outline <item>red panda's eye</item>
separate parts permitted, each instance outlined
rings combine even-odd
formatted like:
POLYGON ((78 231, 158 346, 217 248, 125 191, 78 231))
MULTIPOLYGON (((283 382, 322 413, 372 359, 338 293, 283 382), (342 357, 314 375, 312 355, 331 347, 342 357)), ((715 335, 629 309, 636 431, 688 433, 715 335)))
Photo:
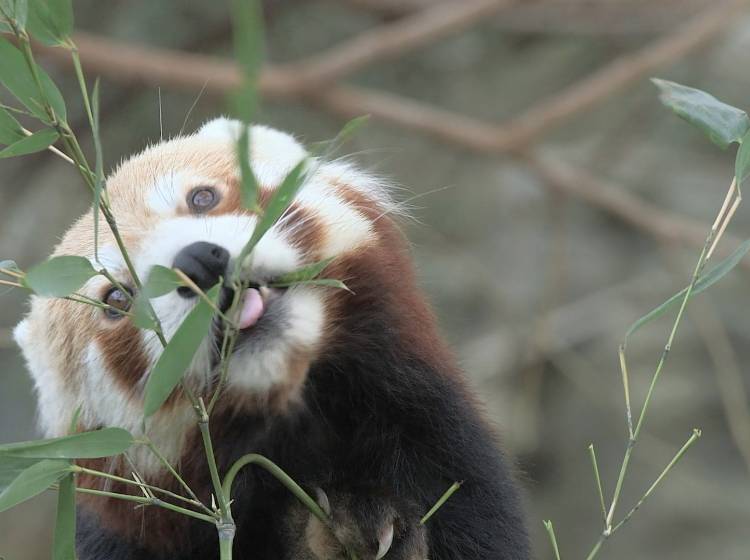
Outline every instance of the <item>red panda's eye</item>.
POLYGON ((187 203, 191 211, 198 213, 206 212, 215 207, 219 200, 219 195, 215 189, 211 187, 198 187, 191 190, 187 198, 187 203))
POLYGON ((112 319, 117 319, 123 317, 123 312, 127 312, 129 310, 131 303, 131 299, 130 294, 125 294, 120 288, 113 288, 108 291, 103 300, 103 301, 108 307, 104 309, 105 315, 112 319))

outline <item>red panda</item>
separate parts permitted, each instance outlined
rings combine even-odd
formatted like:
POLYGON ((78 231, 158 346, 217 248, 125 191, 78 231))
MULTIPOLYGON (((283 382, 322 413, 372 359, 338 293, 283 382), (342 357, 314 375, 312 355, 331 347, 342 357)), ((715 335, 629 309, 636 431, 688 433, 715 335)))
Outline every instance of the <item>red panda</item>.
MULTIPOLYGON (((243 294, 242 331, 231 361, 226 387, 212 418, 212 433, 219 470, 224 473, 237 458, 251 452, 267 456, 316 497, 333 522, 330 530, 308 514, 278 482, 263 471, 246 468, 237 479, 232 498, 236 524, 235 558, 331 560, 344 557, 341 541, 362 560, 525 560, 530 556, 518 489, 508 466, 469 389, 437 331, 436 322, 415 281, 407 244, 393 216, 398 210, 385 183, 346 163, 317 161, 286 213, 261 240, 252 254, 251 273, 257 286, 243 294), (278 291, 262 287, 273 279, 307 264, 333 258, 323 275, 345 281, 351 292, 301 285, 278 291), (455 480, 463 485, 425 526, 419 519, 455 480)), ((107 195, 138 276, 146 277, 154 265, 179 268, 201 287, 210 287, 223 276, 253 232, 258 217, 242 207, 235 144, 241 123, 219 118, 203 126, 196 134, 162 142, 125 161, 106 182, 107 195)), ((80 430, 116 425, 141 434, 144 384, 162 349, 153 332, 137 328, 127 316, 71 301, 33 297, 29 314, 14 331, 35 382, 42 428, 47 436, 64 435, 78 406, 80 430)), ((134 508, 131 503, 93 496, 79 496, 78 552, 80 560, 217 559, 216 528, 159 508, 134 508)), ((211 501, 211 485, 193 412, 187 400, 177 393, 149 421, 145 432, 206 504, 211 501)), ((308 154, 293 137, 267 127, 251 128, 251 165, 260 185, 259 203, 262 208, 287 173, 308 154)), ((93 212, 88 212, 69 229, 53 254, 84 256, 106 267, 127 290, 136 289, 111 234, 102 230, 95 256, 93 212)), ((133 447, 125 458, 81 462, 128 478, 135 470, 151 484, 179 492, 176 482, 144 445, 133 447)), ((217 341, 207 335, 183 380, 197 394, 210 395, 217 383, 217 341)), ((179 289, 151 301, 168 340, 197 300, 179 289)), ((129 299, 100 275, 81 288, 84 295, 122 309, 129 299)), ((133 487, 81 475, 80 486, 132 494, 133 487)))

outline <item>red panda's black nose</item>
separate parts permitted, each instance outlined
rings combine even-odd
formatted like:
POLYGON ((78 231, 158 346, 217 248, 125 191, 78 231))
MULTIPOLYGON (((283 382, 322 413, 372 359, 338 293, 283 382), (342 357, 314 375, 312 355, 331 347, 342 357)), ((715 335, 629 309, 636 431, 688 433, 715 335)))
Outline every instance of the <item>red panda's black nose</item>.
MULTIPOLYGON (((202 290, 206 291, 218 283, 221 277, 225 276, 229 261, 229 254, 227 250, 215 244, 207 242, 195 242, 183 248, 174 259, 173 268, 179 269, 184 273, 202 290)), ((189 298, 195 296, 194 292, 186 287, 180 287, 177 291, 182 297, 189 298)))

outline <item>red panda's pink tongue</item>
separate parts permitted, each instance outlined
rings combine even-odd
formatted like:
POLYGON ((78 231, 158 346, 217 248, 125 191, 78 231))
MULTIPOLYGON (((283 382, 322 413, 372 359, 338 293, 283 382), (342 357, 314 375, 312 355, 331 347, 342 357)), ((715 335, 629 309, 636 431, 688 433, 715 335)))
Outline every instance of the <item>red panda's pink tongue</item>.
POLYGON ((263 300, 258 290, 251 287, 245 291, 239 318, 239 329, 246 329, 256 324, 264 312, 265 308, 263 300))

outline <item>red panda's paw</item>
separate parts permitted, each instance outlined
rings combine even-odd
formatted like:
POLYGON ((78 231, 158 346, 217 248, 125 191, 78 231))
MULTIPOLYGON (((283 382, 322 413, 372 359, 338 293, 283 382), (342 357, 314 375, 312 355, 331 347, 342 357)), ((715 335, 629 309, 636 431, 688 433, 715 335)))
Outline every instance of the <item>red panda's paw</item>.
POLYGON ((374 493, 326 492, 318 488, 316 498, 320 506, 328 515, 331 522, 330 528, 310 514, 304 532, 305 547, 313 560, 348 560, 354 556, 359 560, 427 560, 427 542, 425 529, 419 522, 420 518, 415 508, 374 493))

